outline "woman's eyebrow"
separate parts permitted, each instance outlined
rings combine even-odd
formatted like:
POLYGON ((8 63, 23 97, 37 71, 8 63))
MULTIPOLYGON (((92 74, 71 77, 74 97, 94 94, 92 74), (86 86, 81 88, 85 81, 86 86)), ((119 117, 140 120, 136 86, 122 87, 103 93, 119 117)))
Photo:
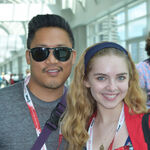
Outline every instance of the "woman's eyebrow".
POLYGON ((125 73, 121 73, 117 74, 117 76, 122 75, 128 75, 128 73, 124 72, 125 73))
POLYGON ((94 73, 94 76, 100 76, 98 75, 107 76, 109 75, 102 73, 94 73))

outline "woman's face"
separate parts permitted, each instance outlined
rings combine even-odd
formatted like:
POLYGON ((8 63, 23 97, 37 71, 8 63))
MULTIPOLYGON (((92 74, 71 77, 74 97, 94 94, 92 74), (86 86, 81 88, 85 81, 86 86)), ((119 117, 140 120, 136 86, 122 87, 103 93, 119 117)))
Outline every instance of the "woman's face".
POLYGON ((85 82, 85 86, 91 90, 91 93, 94 99, 96 100, 97 104, 102 106, 106 108, 113 108, 117 106, 124 99, 126 95, 128 90, 129 80, 129 72, 128 67, 126 63, 124 58, 119 56, 114 55, 111 55, 107 56, 100 56, 95 58, 92 64, 92 68, 88 75, 88 79, 85 82))

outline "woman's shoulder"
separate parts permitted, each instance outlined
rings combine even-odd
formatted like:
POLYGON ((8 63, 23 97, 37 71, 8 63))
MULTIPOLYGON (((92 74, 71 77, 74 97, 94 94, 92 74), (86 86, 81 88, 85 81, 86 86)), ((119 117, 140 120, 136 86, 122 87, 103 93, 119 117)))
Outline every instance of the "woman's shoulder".
POLYGON ((145 113, 136 113, 129 109, 128 105, 126 104, 124 104, 124 108, 125 116, 126 120, 133 122, 132 121, 134 122, 135 120, 137 122, 139 119, 139 123, 140 122, 144 114, 145 113))

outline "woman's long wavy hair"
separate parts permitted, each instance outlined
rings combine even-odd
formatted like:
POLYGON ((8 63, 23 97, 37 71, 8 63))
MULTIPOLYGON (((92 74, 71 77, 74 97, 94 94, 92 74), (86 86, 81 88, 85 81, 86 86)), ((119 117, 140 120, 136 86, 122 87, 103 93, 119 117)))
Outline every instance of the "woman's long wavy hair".
POLYGON ((80 59, 74 70, 74 77, 69 89, 67 99, 67 108, 64 117, 62 121, 62 133, 65 139, 67 140, 68 144, 68 150, 82 150, 82 149, 85 145, 89 137, 88 132, 88 123, 91 116, 96 109, 96 103, 92 96, 91 95, 90 90, 84 86, 84 82, 87 78, 88 73, 91 71, 93 61, 95 58, 107 55, 115 55, 119 57, 123 57, 125 60, 129 69, 129 86, 127 94, 125 98, 124 97, 124 102, 129 106, 130 112, 135 113, 140 113, 147 112, 146 103, 146 95, 142 90, 140 87, 138 75, 135 65, 132 60, 130 54, 127 55, 123 52, 114 48, 106 48, 102 50, 101 50, 94 55, 88 63, 85 74, 84 57, 85 55, 88 50, 95 45, 91 46, 91 47, 87 48, 80 58, 80 59))

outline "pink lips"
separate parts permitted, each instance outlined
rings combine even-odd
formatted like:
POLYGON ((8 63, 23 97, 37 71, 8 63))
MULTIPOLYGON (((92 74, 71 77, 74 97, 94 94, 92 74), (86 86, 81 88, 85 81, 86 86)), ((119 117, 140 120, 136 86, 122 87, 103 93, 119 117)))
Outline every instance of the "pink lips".
POLYGON ((50 69, 46 71, 48 75, 53 76, 53 77, 57 76, 60 71, 59 69, 50 69))

